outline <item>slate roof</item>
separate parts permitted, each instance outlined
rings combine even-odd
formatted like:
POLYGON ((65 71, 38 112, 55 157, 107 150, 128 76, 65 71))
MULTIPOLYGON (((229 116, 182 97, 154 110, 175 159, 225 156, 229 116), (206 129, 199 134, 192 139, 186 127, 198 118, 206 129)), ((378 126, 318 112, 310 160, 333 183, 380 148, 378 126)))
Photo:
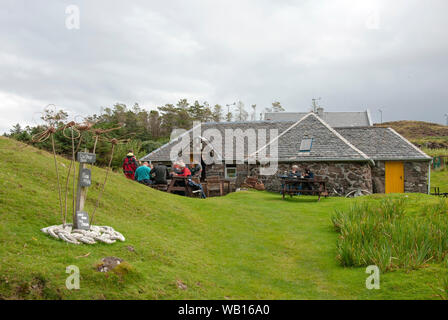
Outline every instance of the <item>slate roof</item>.
POLYGON ((390 128, 374 127, 359 127, 357 128, 336 128, 335 130, 345 137, 371 158, 374 160, 429 160, 432 159, 394 130, 390 128))
MULTIPOLYGON (((372 125, 368 109, 367 111, 351 112, 324 112, 318 116, 333 128, 340 127, 347 127, 351 126, 355 127, 360 126, 370 126, 372 125)), ((308 114, 305 112, 270 112, 265 114, 265 120, 276 121, 297 121, 303 117, 308 114)))
MULTIPOLYGON (((265 152, 270 159, 275 159, 270 153, 271 146, 265 143, 271 141, 270 130, 278 130, 277 138, 273 143, 278 145, 278 162, 320 161, 361 161, 386 160, 430 160, 430 158, 393 130, 388 128, 372 127, 353 127, 333 128, 313 113, 308 113, 299 121, 270 121, 201 123, 201 137, 203 144, 216 151, 222 160, 246 159, 253 154, 265 152), (233 140, 232 157, 226 154, 224 146, 226 133, 230 130, 242 130, 235 135, 239 137, 233 140), (311 152, 299 152, 301 141, 305 138, 313 138, 311 152), (266 136, 266 142, 261 141, 257 143, 257 139, 244 139, 244 134, 264 132, 259 129, 264 129, 266 133, 259 136, 266 136), (218 130, 222 137, 222 142, 207 136, 207 129, 218 130), (244 145, 244 154, 238 153, 236 146, 244 145)), ((180 143, 181 136, 151 153, 140 160, 161 161, 170 161, 170 153, 172 148, 180 143)), ((193 129, 185 133, 192 138, 193 129)), ((188 150, 189 146, 185 146, 184 150, 188 150)))

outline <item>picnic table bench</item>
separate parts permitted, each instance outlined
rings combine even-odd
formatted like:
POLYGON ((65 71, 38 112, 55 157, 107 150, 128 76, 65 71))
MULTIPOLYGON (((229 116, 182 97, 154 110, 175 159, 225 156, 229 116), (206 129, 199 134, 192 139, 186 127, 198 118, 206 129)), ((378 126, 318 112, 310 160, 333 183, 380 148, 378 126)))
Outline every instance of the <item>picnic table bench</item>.
POLYGON ((153 184, 149 185, 150 187, 161 191, 165 191, 169 193, 173 193, 177 191, 183 192, 185 196, 192 197, 195 193, 193 188, 188 184, 188 179, 190 179, 197 184, 201 184, 207 196, 210 196, 210 191, 219 191, 219 195, 222 196, 232 191, 231 182, 233 182, 229 179, 222 179, 218 177, 210 177, 206 179, 206 181, 201 182, 199 177, 188 177, 172 176, 167 182, 167 184, 153 184))
POLYGON ((328 190, 327 192, 325 181, 321 179, 317 178, 310 179, 308 178, 304 178, 286 177, 282 176, 280 178, 282 182, 282 198, 285 199, 285 195, 289 193, 290 197, 299 194, 303 194, 318 195, 318 201, 320 201, 321 196, 328 197, 328 190), (304 189, 303 186, 309 186, 310 189, 304 189), (302 186, 301 190, 298 186, 302 186))
POLYGON ((149 187, 150 187, 157 190, 162 191, 167 191, 168 185, 169 184, 150 184, 149 187))
MULTIPOLYGON (((199 177, 192 176, 188 177, 180 176, 173 176, 168 184, 166 191, 169 193, 174 193, 175 191, 179 191, 183 192, 185 196, 189 197, 193 197, 197 192, 199 196, 199 191, 194 189, 188 182, 190 180, 197 184, 201 184, 200 179, 199 177)), ((202 184, 204 188, 204 183, 202 183, 202 184)))
POLYGON ((173 176, 168 186, 167 191, 168 193, 172 193, 176 191, 179 191, 184 192, 185 196, 191 197, 193 193, 191 192, 193 191, 191 187, 188 183, 188 177, 173 176))

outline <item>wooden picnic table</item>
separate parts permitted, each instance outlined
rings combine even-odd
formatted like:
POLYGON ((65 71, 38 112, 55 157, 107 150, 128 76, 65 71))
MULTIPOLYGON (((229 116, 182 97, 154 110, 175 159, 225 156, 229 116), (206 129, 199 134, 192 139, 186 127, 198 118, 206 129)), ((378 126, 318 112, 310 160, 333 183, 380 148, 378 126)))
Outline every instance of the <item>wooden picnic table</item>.
POLYGON ((324 180, 318 178, 308 179, 310 178, 280 177, 283 186, 282 191, 282 198, 285 199, 285 195, 289 193, 290 197, 299 194, 297 193, 304 194, 318 195, 318 201, 320 201, 321 196, 328 197, 328 192, 326 189, 326 185, 324 180), (307 184, 311 189, 303 189, 307 184), (300 185, 303 187, 299 190, 300 185))
POLYGON ((188 180, 189 178, 187 177, 173 176, 168 186, 167 191, 168 193, 172 193, 175 191, 180 191, 184 192, 185 196, 191 197, 193 193, 192 194, 192 189, 190 185, 189 187, 188 180))

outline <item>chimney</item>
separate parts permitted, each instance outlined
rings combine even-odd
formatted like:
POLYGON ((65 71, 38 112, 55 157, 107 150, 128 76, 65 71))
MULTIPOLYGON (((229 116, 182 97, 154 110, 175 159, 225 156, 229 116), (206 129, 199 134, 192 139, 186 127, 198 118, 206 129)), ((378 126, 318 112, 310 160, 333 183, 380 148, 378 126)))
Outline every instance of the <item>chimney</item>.
POLYGON ((324 113, 324 109, 325 108, 319 107, 317 109, 317 115, 322 118, 324 113))

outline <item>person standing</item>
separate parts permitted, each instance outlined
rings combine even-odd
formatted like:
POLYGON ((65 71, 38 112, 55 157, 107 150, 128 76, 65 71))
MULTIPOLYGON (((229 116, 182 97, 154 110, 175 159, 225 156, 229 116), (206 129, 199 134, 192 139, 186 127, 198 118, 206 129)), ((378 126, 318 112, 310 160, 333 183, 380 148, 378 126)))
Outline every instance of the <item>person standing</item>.
POLYGON ((138 167, 135 172, 135 180, 140 183, 147 185, 148 185, 151 183, 150 178, 150 174, 151 170, 147 161, 143 162, 142 166, 138 167))
POLYGON ((134 180, 135 178, 135 171, 136 171, 138 167, 138 163, 132 151, 133 150, 129 150, 127 155, 126 156, 123 160, 123 164, 122 166, 124 174, 128 179, 134 180))

